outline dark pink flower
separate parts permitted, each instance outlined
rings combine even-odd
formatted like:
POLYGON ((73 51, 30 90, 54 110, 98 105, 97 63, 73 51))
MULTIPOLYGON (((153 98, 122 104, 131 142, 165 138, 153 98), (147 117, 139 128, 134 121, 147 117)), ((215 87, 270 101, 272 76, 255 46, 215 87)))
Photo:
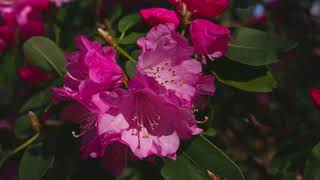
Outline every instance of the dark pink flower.
POLYGON ((225 11, 229 4, 229 0, 169 0, 169 2, 173 4, 178 6, 179 9, 184 8, 181 6, 186 6, 188 10, 192 12, 195 15, 199 17, 215 17, 219 15, 225 11))
POLYGON ((27 82, 31 84, 38 84, 47 81, 51 79, 51 76, 46 72, 42 71, 39 69, 33 66, 28 66, 26 67, 21 67, 18 71, 19 76, 22 80, 27 82))
POLYGON ((207 55, 210 58, 218 58, 224 55, 228 49, 228 42, 231 38, 229 29, 225 27, 215 24, 210 21, 206 20, 198 19, 193 21, 192 22, 190 28, 190 36, 191 38, 196 52, 203 56, 207 55))
POLYGON ((0 39, 4 40, 7 44, 11 44, 15 42, 16 36, 20 32, 23 39, 25 40, 33 36, 37 36, 45 34, 45 27, 42 18, 42 13, 48 9, 49 5, 49 0, 6 0, 0 2, 0 15, 3 22, 0 26, 0 39))
POLYGON ((320 89, 314 88, 312 88, 310 93, 311 95, 312 100, 317 108, 320 109, 320 89))
POLYGON ((100 103, 98 103, 100 98, 99 96, 99 92, 111 90, 121 85, 123 80, 123 74, 122 70, 119 65, 117 65, 115 57, 116 53, 114 49, 110 47, 101 47, 100 43, 96 41, 89 41, 86 37, 82 36, 77 36, 76 41, 77 47, 81 50, 66 54, 68 61, 66 67, 68 71, 64 79, 64 88, 53 88, 53 95, 57 100, 62 98, 73 99, 79 101, 88 107, 97 109, 106 108, 100 103), (95 103, 94 105, 93 100, 95 103))
POLYGON ((166 90, 161 86, 152 78, 142 75, 138 75, 129 81, 129 91, 121 96, 118 107, 118 113, 112 114, 107 113, 101 115, 98 121, 98 133, 101 138, 101 142, 105 147, 113 142, 118 141, 129 146, 134 155, 141 159, 145 158, 151 155, 157 155, 161 157, 168 157, 175 159, 178 148, 180 143, 180 139, 188 139, 193 135, 201 133, 201 129, 197 128, 195 118, 191 110, 181 107, 166 96, 166 90))
POLYGON ((43 21, 39 20, 34 20, 30 21, 26 24, 20 26, 21 33, 22 39, 26 40, 27 39, 34 36, 39 36, 44 35, 46 30, 45 31, 45 26, 43 21))
POLYGON ((175 11, 170 10, 162 8, 147 8, 149 9, 144 9, 140 11, 140 15, 141 15, 145 22, 152 26, 158 25, 160 24, 171 23, 175 25, 175 27, 179 25, 180 23, 180 19, 175 11))
POLYGON ((142 50, 137 66, 139 73, 152 77, 162 86, 166 87, 166 89, 174 91, 176 95, 180 98, 190 102, 196 91, 196 85, 202 69, 201 63, 192 58, 193 52, 193 48, 189 44, 186 38, 185 38, 175 31, 173 24, 162 24, 152 28, 146 36, 138 40, 138 44, 142 50))

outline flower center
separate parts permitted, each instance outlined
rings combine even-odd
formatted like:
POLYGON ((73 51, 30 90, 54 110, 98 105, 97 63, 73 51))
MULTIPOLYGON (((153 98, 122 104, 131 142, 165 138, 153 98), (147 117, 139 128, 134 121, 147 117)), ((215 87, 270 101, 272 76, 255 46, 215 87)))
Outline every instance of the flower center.
POLYGON ((145 71, 147 74, 157 80, 161 85, 166 85, 164 84, 171 83, 176 84, 176 71, 173 67, 169 65, 169 62, 164 62, 166 63, 159 64, 158 66, 152 67, 147 68, 145 71))
POLYGON ((151 101, 148 96, 147 96, 141 92, 139 92, 134 96, 135 106, 135 110, 133 115, 132 120, 135 125, 138 132, 135 133, 133 130, 132 134, 139 134, 140 131, 143 131, 143 135, 144 139, 149 137, 149 133, 148 132, 155 130, 159 124, 160 117, 158 112, 157 114, 157 110, 154 105, 151 101))

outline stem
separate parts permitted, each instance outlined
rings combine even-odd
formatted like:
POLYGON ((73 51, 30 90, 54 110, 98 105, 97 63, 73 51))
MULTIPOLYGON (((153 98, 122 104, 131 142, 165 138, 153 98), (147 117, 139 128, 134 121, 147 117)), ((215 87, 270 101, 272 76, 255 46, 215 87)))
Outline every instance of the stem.
POLYGON ((98 32, 103 39, 110 45, 116 49, 119 53, 131 61, 135 63, 136 63, 136 60, 132 57, 131 57, 129 53, 116 44, 115 40, 113 38, 108 32, 103 30, 104 29, 98 28, 98 32))
POLYGON ((32 143, 39 137, 40 133, 41 132, 38 132, 34 135, 28 140, 16 148, 12 151, 10 152, 10 156, 12 156, 19 152, 30 145, 32 143))
POLYGON ((136 63, 136 60, 132 57, 130 56, 128 52, 121 48, 121 47, 117 45, 113 47, 122 55, 131 61, 135 63, 136 63))

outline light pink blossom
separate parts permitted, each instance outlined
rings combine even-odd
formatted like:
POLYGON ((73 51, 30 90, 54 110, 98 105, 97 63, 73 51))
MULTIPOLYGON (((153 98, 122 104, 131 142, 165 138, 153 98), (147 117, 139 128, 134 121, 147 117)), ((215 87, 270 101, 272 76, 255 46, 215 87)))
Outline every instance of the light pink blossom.
POLYGON ((158 83, 166 88, 166 89, 174 91, 176 96, 190 102, 196 91, 195 87, 202 69, 201 63, 192 58, 193 52, 193 48, 189 45, 187 40, 177 32, 172 24, 162 24, 152 28, 146 36, 138 40, 138 44, 142 50, 142 52, 139 57, 137 68, 139 72, 155 79, 158 83))
POLYGON ((157 155, 161 157, 168 157, 175 159, 178 148, 180 143, 180 139, 188 139, 193 135, 201 133, 201 129, 197 128, 195 118, 191 110, 180 107, 168 98, 165 94, 165 89, 161 86, 152 78, 142 75, 138 75, 129 81, 129 91, 121 96, 120 99, 118 109, 118 113, 112 114, 106 113, 101 115, 98 122, 98 133, 101 138, 102 143, 105 146, 115 141, 118 141, 129 146, 134 155, 141 159, 145 158, 152 155, 157 155))

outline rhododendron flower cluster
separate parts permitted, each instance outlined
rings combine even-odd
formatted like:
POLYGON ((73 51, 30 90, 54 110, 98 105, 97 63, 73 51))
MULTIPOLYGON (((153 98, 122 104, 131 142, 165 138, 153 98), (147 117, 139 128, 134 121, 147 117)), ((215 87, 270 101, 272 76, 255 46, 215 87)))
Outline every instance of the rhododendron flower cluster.
MULTIPOLYGON (((194 50, 185 37, 176 32, 174 24, 160 24, 153 27, 146 36, 138 40, 141 51, 137 65, 137 74, 128 81, 126 89, 124 75, 115 59, 115 51, 110 47, 102 47, 96 42, 92 42, 83 36, 79 36, 76 41, 80 50, 66 55, 69 61, 67 65, 68 72, 65 77, 63 88, 53 88, 54 96, 57 100, 68 99, 80 105, 72 105, 88 115, 77 118, 81 131, 77 136, 82 136, 82 150, 84 157, 90 156, 94 158, 109 159, 110 149, 116 148, 120 151, 139 159, 144 159, 153 155, 175 159, 178 148, 181 140, 187 139, 202 132, 197 126, 194 110, 198 104, 198 97, 206 95, 213 95, 215 90, 213 75, 202 75, 202 66, 200 62, 192 58, 194 50)), ((103 162, 107 168, 115 174, 119 173, 123 167, 108 166, 109 163, 103 162)), ((116 163, 123 166, 126 163, 116 163)))

